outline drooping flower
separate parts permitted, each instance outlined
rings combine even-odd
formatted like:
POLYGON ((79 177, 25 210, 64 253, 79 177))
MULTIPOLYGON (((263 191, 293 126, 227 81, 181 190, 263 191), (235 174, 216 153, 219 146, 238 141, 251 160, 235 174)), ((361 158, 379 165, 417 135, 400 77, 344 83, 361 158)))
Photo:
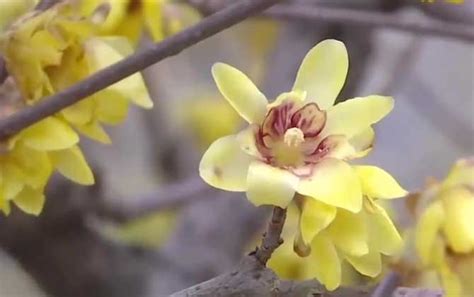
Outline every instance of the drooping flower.
MULTIPOLYGON (((42 210, 44 202, 44 188, 54 168, 67 177, 81 184, 92 184, 94 180, 92 173, 77 145, 79 138, 76 132, 64 121, 55 117, 49 117, 25 129, 18 134, 4 142, 0 142, 0 209, 7 215, 10 211, 10 202, 15 203, 19 208, 28 213, 37 215, 42 210)), ((2 100, 0 100, 0 119, 7 117, 26 104, 15 87, 12 79, 8 79, 0 88, 0 93, 2 100)))
MULTIPOLYGON (((10 210, 11 201, 27 213, 38 214, 44 205, 44 188, 54 168, 68 178, 80 184, 90 185, 94 183, 94 177, 78 145, 79 137, 76 131, 101 142, 111 142, 101 124, 117 124, 126 117, 129 101, 148 109, 152 104, 140 74, 135 74, 23 130, 0 144, 0 208, 7 214, 10 210)), ((125 38, 107 37, 98 38, 93 36, 97 33, 97 25, 89 19, 76 14, 74 9, 67 4, 59 4, 43 12, 34 12, 26 15, 11 26, 1 39, 1 49, 10 77, 1 87, 6 94, 2 96, 0 118, 5 118, 23 108, 37 103, 47 96, 62 90, 94 73, 98 70, 118 61, 131 52, 131 48, 125 38)))
MULTIPOLYGON (((95 37, 99 26, 89 19, 77 14, 70 5, 57 5, 47 11, 26 16, 13 25, 3 38, 1 43, 3 52, 9 72, 13 77, 28 105, 32 105, 46 96, 56 93, 87 77, 93 73, 122 59, 133 51, 125 38, 111 36, 107 37, 95 37)), ((102 127, 102 123, 114 125, 123 121, 127 113, 129 101, 145 108, 151 108, 152 104, 140 74, 135 74, 61 111, 59 115, 81 133, 100 142, 109 143, 110 139, 102 127)))
POLYGON ((418 199, 418 210, 419 218, 415 232, 415 246, 419 257, 424 267, 430 269, 434 269, 438 274, 447 297, 470 296, 474 293, 473 277, 474 271, 474 159, 460 159, 454 166, 444 181, 440 183, 433 183, 418 199))
MULTIPOLYGON (((202 158, 200 165, 200 175, 206 182, 215 187, 231 191, 245 191, 249 200, 257 206, 267 204, 285 208, 292 200, 296 193, 324 203, 356 213, 362 209, 365 178, 371 180, 386 179, 389 174, 381 170, 367 170, 361 183, 358 172, 345 161, 366 155, 371 149, 375 131, 370 126, 385 116, 393 107, 393 98, 375 95, 352 99, 333 105, 344 83, 348 68, 348 56, 344 44, 335 40, 325 40, 314 47, 306 56, 299 70, 292 91, 281 95, 271 104, 246 75, 229 65, 218 63, 213 66, 212 72, 218 88, 226 99, 249 124, 248 128, 236 135, 227 136, 219 139, 211 145, 202 158)), ((400 191, 400 197, 405 192, 400 191)))

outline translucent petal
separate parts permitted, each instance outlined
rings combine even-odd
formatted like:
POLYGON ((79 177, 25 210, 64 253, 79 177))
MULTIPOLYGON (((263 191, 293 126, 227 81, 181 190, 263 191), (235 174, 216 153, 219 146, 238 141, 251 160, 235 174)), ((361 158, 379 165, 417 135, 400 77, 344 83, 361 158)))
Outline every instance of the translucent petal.
MULTIPOLYGON (((88 40, 86 46, 89 54, 87 56, 91 67, 95 69, 101 69, 106 67, 121 60, 125 57, 133 52, 133 50, 127 39, 123 37, 109 37, 105 38, 93 38, 88 40)), ((144 108, 153 108, 153 102, 150 98, 147 89, 140 73, 135 73, 107 88, 107 90, 112 90, 121 94, 135 104, 144 108)))
POLYGON ((312 239, 322 230, 324 229, 332 222, 336 215, 336 208, 330 205, 322 203, 312 198, 305 197, 301 212, 299 224, 301 232, 302 238, 306 243, 311 243, 312 239))
POLYGON ((306 91, 308 100, 316 102, 321 109, 325 110, 333 105, 345 81, 349 64, 347 51, 345 46, 342 42, 335 40, 324 40, 311 49, 305 57, 298 71, 295 83, 294 82, 293 91, 306 91))
POLYGON ((347 100, 336 105, 328 110, 327 115, 327 120, 326 125, 321 133, 324 136, 338 134, 344 135, 349 138, 364 132, 373 124, 377 122, 387 115, 392 110, 394 103, 393 98, 375 95, 372 95, 367 97, 361 97, 347 100))
POLYGON ((380 206, 374 203, 373 206, 375 212, 366 211, 368 212, 366 213, 369 231, 370 249, 375 251, 380 252, 386 255, 393 255, 400 251, 403 245, 402 239, 399 233, 385 210, 380 206))
POLYGON ((29 187, 25 187, 14 199, 15 204, 23 211, 29 214, 35 215, 39 215, 44 207, 45 197, 41 190, 35 190, 29 187))
POLYGON ((203 155, 199 167, 200 176, 209 184, 214 187, 230 191, 245 191, 247 188, 247 174, 250 162, 254 159, 241 150, 240 145, 235 135, 230 135, 219 139, 214 142, 203 155))
POLYGON ((415 239, 416 237, 415 245, 419 256, 423 263, 426 264, 430 263, 432 260, 432 249, 441 227, 444 221, 445 217, 444 211, 441 202, 438 201, 429 206, 422 214, 419 219, 415 232, 415 239))
POLYGON ((346 258, 349 263, 360 273, 373 278, 377 276, 381 273, 382 268, 382 264, 381 257, 379 253, 374 251, 372 251, 364 255, 359 257, 347 255, 346 258))
POLYGON ((267 111, 266 107, 268 103, 266 98, 247 76, 237 69, 229 65, 222 63, 215 63, 212 68, 212 74, 219 90, 226 99, 243 118, 250 123, 261 123, 263 120, 267 111))
POLYGON ((353 166, 359 177, 362 188, 362 192, 366 195, 372 198, 389 199, 401 197, 406 195, 407 193, 389 173, 378 167, 374 166, 353 166))
POLYGON ((297 192, 303 195, 309 196, 330 205, 343 208, 353 212, 360 212, 362 205, 362 194, 360 184, 357 176, 351 166, 344 162, 336 159, 324 159, 315 165, 312 175, 306 178, 300 180, 298 187, 297 192))
POLYGON ((49 155, 52 161, 53 165, 61 174, 75 182, 81 184, 86 185, 90 185, 94 183, 94 178, 93 174, 86 161, 80 149, 76 146, 65 150, 50 152, 49 155))
POLYGON ((33 125, 21 132, 21 137, 23 141, 27 146, 40 151, 46 151, 66 149, 78 143, 79 138, 76 132, 68 125, 64 122, 54 117, 49 117, 33 125))
POLYGON ((451 190, 445 190, 441 195, 445 212, 445 218, 443 228, 448 243, 455 253, 468 253, 474 250, 474 194, 466 188, 462 187, 458 187, 451 190))
POLYGON ((323 233, 321 233, 314 238, 311 245, 312 252, 308 261, 312 261, 312 266, 311 270, 313 270, 317 279, 329 290, 333 290, 340 286, 341 280, 341 264, 336 249, 329 238, 323 233))
POLYGON ((293 198, 295 193, 295 189, 298 183, 299 178, 290 172, 276 167, 274 167, 259 161, 255 161, 250 164, 248 172, 247 183, 247 197, 255 206, 266 205, 274 205, 282 208, 286 208, 293 198))
POLYGON ((365 157, 372 149, 375 137, 375 132, 373 128, 369 126, 369 128, 365 130, 360 133, 355 135, 349 139, 349 142, 353 147, 356 153, 351 157, 356 158, 358 158, 365 157))
POLYGON ((360 256, 364 255, 368 253, 368 233, 365 214, 361 212, 356 214, 340 209, 339 209, 334 220, 327 229, 327 231, 337 248, 347 255, 360 256))

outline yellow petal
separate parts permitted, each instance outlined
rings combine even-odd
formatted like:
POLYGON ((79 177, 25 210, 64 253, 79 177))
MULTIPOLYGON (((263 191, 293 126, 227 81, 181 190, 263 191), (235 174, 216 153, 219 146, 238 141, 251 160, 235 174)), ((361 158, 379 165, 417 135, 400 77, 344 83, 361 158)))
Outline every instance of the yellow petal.
POLYGON ((339 209, 334 220, 327 229, 327 231, 337 248, 347 255, 360 256, 364 255, 368 253, 368 232, 364 213, 355 214, 345 210, 339 209))
MULTIPOLYGON (((133 50, 127 39, 122 37, 109 37, 105 38, 95 38, 88 40, 86 47, 88 50, 89 55, 86 56, 90 59, 89 64, 95 69, 101 69, 106 67, 121 60, 125 57, 133 52, 133 50)), ((142 77, 140 73, 135 73, 107 88, 107 90, 114 90, 130 100, 137 105, 144 108, 153 108, 153 103, 150 98, 142 77)))
POLYGON ((373 278, 377 276, 381 273, 382 268, 382 264, 381 257, 379 253, 374 251, 371 251, 367 254, 359 257, 347 255, 346 259, 358 272, 362 274, 373 278))
POLYGON ((438 201, 429 206, 423 213, 420 217, 415 231, 415 239, 416 237, 415 245, 419 256, 421 260, 425 265, 430 263, 432 260, 432 249, 436 239, 439 231, 444 221, 445 216, 444 211, 442 205, 440 201, 438 201))
POLYGON ((267 99, 246 75, 237 69, 229 65, 222 63, 215 63, 212 68, 212 74, 219 90, 226 99, 243 118, 250 123, 256 123, 258 124, 262 122, 266 113, 267 99))
POLYGON ((347 100, 336 105, 328 110, 327 115, 327 120, 326 125, 322 132, 321 132, 323 136, 330 135, 344 135, 349 138, 364 132, 373 124, 377 122, 387 115, 393 108, 394 104, 393 98, 375 95, 373 95, 366 97, 361 97, 347 100))
POLYGON ((311 176, 307 178, 301 179, 297 189, 297 192, 303 195, 308 196, 321 201, 327 204, 342 208, 354 212, 360 212, 362 205, 362 194, 360 184, 357 176, 351 166, 344 162, 336 159, 325 159, 316 164, 311 176))
POLYGON ((1 164, 0 168, 3 174, 3 179, 0 183, 3 187, 3 193, 0 193, 5 200, 12 200, 23 188, 25 186, 24 175, 18 167, 11 164, 1 164))
POLYGON ((22 179, 24 183, 30 186, 35 189, 39 188, 43 188, 46 184, 52 172, 52 167, 46 153, 37 151, 29 148, 23 145, 18 145, 12 152, 12 156, 14 160, 14 166, 17 166, 16 172, 21 172, 22 179))
POLYGON ((360 133, 355 135, 349 139, 349 143, 353 146, 356 153, 353 156, 353 158, 358 158, 365 157, 372 149, 375 137, 375 132, 373 128, 369 126, 369 128, 365 130, 360 133))
POLYGON ((372 206, 375 211, 374 212, 368 211, 366 212, 369 231, 370 249, 375 251, 380 252, 386 255, 393 255, 400 251, 403 245, 403 241, 400 235, 387 213, 384 208, 374 203, 372 206))
POLYGON ((259 128, 257 125, 249 125, 248 127, 237 134, 237 139, 240 144, 241 149, 248 154, 257 158, 260 158, 261 156, 260 152, 259 152, 257 147, 255 135, 259 128))
POLYGON ((108 134, 107 133, 99 123, 95 122, 92 122, 85 125, 80 125, 75 127, 79 132, 92 139, 102 143, 105 144, 109 144, 112 142, 108 134))
POLYGON ((143 17, 149 31, 154 41, 158 41, 164 39, 163 26, 163 5, 162 1, 144 1, 139 5, 143 5, 143 11, 144 15, 143 17))
POLYGON ((312 270, 314 270, 316 278, 329 290, 333 290, 340 286, 341 280, 341 264, 336 249, 328 237, 323 233, 319 233, 313 240, 311 245, 312 251, 310 258, 307 260, 312 262, 312 270))
POLYGON ((254 161, 249 165, 247 180, 247 197, 255 206, 266 205, 274 205, 282 208, 286 208, 293 198, 295 193, 295 189, 298 183, 298 177, 290 172, 258 161, 254 161))
POLYGON ((35 215, 39 215, 44 207, 45 197, 41 190, 34 190, 29 187, 25 187, 15 198, 14 202, 21 210, 29 214, 35 215))
POLYGON ((466 159, 461 159, 457 161, 442 184, 442 187, 447 188, 452 186, 463 185, 473 185, 474 181, 474 158, 468 158, 466 159))
POLYGON ((94 110, 94 101, 89 98, 88 99, 82 100, 75 104, 62 110, 61 113, 68 122, 75 124, 81 125, 90 122, 93 116, 94 110))
POLYGON ((311 243, 312 239, 322 230, 324 229, 332 222, 336 215, 336 208, 330 205, 322 203, 312 198, 306 197, 305 196, 301 212, 299 224, 301 232, 302 238, 306 243, 311 243))
POLYGON ((445 297, 455 297, 466 296, 466 297, 469 295, 463 295, 463 290, 462 286, 461 281, 457 275, 450 270, 448 266, 444 266, 440 271, 440 275, 443 289, 444 289, 445 293, 445 297))
POLYGON ((362 188, 362 192, 366 195, 372 198, 389 199, 401 197, 406 195, 407 193, 389 173, 378 167, 374 166, 353 166, 359 177, 362 188))
POLYGON ((80 149, 76 146, 65 150, 50 152, 49 155, 52 161, 53 165, 61 174, 75 182, 81 184, 86 185, 90 185, 94 183, 94 178, 93 174, 86 161, 80 149))
POLYGON ((223 137, 215 141, 204 154, 199 165, 199 170, 201 178, 209 184, 214 187, 230 191, 245 191, 247 188, 247 174, 249 165, 253 158, 242 151, 235 135, 231 135, 229 136, 223 137))
POLYGON ((293 91, 306 91, 308 100, 316 102, 322 110, 326 110, 333 105, 345 81, 348 69, 348 56, 346 48, 342 42, 335 40, 324 40, 311 49, 307 54, 303 61, 297 74, 296 80, 293 87, 293 91))
POLYGON ((59 150, 68 148, 78 143, 79 138, 76 132, 64 122, 54 117, 49 117, 33 125, 21 132, 21 137, 24 143, 31 148, 41 151, 59 150))
POLYGON ((125 120, 127 115, 128 109, 129 104, 126 98, 121 94, 117 92, 109 90, 105 90, 95 96, 97 96, 97 108, 96 112, 97 114, 98 120, 107 124, 114 125, 118 124, 125 120))
POLYGON ((474 250, 474 194, 469 189, 462 187, 458 187, 451 190, 445 190, 441 195, 445 212, 445 218, 443 228, 448 243, 454 252, 463 253, 468 253, 474 250))

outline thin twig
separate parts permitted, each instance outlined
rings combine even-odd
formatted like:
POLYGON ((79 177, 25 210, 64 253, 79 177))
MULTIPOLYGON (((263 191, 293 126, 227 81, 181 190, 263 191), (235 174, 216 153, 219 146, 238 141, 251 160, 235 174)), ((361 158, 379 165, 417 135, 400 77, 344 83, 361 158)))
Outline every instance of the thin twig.
POLYGON ((454 38, 471 43, 474 42, 474 27, 472 26, 452 22, 436 20, 431 18, 425 21, 406 19, 397 15, 371 11, 364 11, 352 9, 335 8, 305 5, 296 5, 282 4, 274 7, 265 12, 264 15, 293 21, 326 22, 335 22, 342 23, 346 25, 372 26, 412 33, 417 33, 423 36, 437 36, 450 38, 454 38))
POLYGON ((183 181, 164 186, 157 190, 147 194, 119 202, 115 201, 104 201, 104 203, 97 212, 99 216, 121 222, 127 221, 151 214, 163 210, 176 208, 186 203, 194 201, 199 201, 213 196, 206 193, 212 189, 198 177, 194 177, 183 181))
MULTIPOLYGON (((51 7, 58 2, 60 1, 58 0, 42 0, 35 6, 35 10, 42 11, 43 11, 51 7)), ((6 63, 3 57, 0 57, 0 85, 4 83, 8 76, 8 72, 6 68, 6 63)))
POLYGON ((282 230, 286 219, 286 210, 279 207, 274 207, 272 217, 269 223, 266 231, 263 236, 262 240, 261 245, 255 252, 254 256, 261 264, 265 265, 271 257, 272 253, 283 243, 283 239, 281 237, 282 230))
POLYGON ((391 271, 391 272, 387 274, 384 278, 379 284, 374 291, 371 297, 380 297, 391 296, 400 284, 401 282, 401 277, 397 272, 391 271))
POLYGON ((135 53, 123 60, 95 73, 84 80, 51 96, 44 98, 37 104, 19 111, 10 117, 0 121, 0 140, 4 140, 25 128, 72 105, 85 98, 133 74, 169 57, 177 54, 185 49, 238 23, 252 15, 256 14, 277 3, 279 0, 242 0, 206 18, 197 24, 174 35, 148 48, 135 53))

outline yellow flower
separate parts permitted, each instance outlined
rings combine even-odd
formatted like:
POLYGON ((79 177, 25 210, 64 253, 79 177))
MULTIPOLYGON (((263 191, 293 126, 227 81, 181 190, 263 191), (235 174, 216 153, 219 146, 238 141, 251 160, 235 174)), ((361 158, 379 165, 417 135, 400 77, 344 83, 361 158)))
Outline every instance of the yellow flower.
POLYGON ((2 31, 13 21, 18 17, 34 7, 36 0, 18 0, 14 1, 8 0, 0 0, 0 31, 2 31))
MULTIPOLYGON (((9 72, 14 78, 28 105, 34 104, 45 96, 55 93, 87 77, 96 71, 120 60, 133 51, 125 38, 117 37, 93 37, 97 32, 97 25, 75 13, 71 6, 65 5, 57 5, 43 13, 30 15, 14 24, 2 41, 2 47, 9 72)), ((99 92, 76 104, 61 111, 60 116, 80 132, 89 137, 101 142, 108 143, 110 139, 102 127, 102 123, 114 125, 121 122, 126 116, 130 101, 144 108, 151 108, 152 104, 140 74, 135 74, 99 92)))
MULTIPOLYGON (((10 212, 10 202, 14 202, 19 208, 28 213, 38 215, 44 205, 44 188, 54 168, 67 177, 81 184, 92 184, 94 180, 92 173, 77 145, 79 138, 72 128, 62 120, 55 117, 49 117, 25 129, 18 134, 4 142, 0 142, 0 209, 7 214, 10 212)), ((12 80, 8 79, 0 88, 0 94, 9 99, 4 101, 0 105, 2 112, 0 118, 6 117, 18 110, 25 104, 14 85, 12 80)))
POLYGON ((333 105, 344 83, 348 68, 348 56, 344 44, 335 40, 325 40, 312 48, 303 61, 291 92, 281 94, 274 102, 268 103, 267 99, 250 80, 247 76, 229 65, 218 63, 213 66, 212 73, 219 89, 225 98, 248 123, 249 127, 238 134, 220 138, 211 145, 202 158, 200 165, 200 175, 209 185, 229 191, 245 191, 249 200, 255 205, 273 205, 285 208, 297 193, 326 204, 356 213, 362 209, 363 192, 381 198, 391 198, 405 195, 405 191, 396 184, 389 174, 375 167, 352 168, 345 160, 361 157, 370 151, 374 137, 374 132, 371 126, 385 116, 393 107, 393 98, 374 95, 362 98, 355 98, 333 105), (371 185, 380 181, 388 184, 390 197, 384 197, 385 192, 379 193, 381 187, 372 188, 371 185))
POLYGON ((126 36, 132 43, 136 45, 144 32, 148 33, 154 41, 159 41, 163 39, 168 35, 173 34, 187 26, 199 20, 199 14, 188 5, 173 3, 169 0, 85 0, 81 2, 80 9, 84 15, 89 15, 93 14, 101 24, 100 29, 101 34, 106 35, 126 36))
POLYGON ((474 294, 473 277, 474 273, 474 163, 473 158, 459 160, 442 183, 433 185, 420 197, 421 213, 415 232, 415 246, 423 266, 437 271, 448 297, 466 296, 474 294))

